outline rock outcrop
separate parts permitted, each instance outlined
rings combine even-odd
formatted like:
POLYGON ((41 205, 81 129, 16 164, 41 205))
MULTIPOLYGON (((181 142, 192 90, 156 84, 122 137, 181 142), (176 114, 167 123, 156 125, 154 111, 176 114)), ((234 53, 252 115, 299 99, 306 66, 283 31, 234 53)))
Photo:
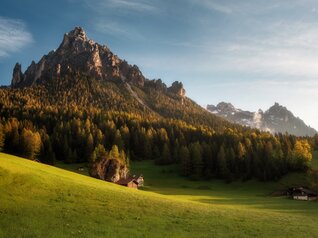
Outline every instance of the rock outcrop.
POLYGON ((118 181, 123 178, 125 178, 129 175, 129 170, 127 166, 119 161, 115 159, 108 159, 106 156, 105 158, 93 164, 90 169, 89 172, 92 177, 107 181, 116 183, 118 181))
POLYGON ((184 101, 186 92, 183 86, 182 82, 176 81, 173 83, 172 83, 171 87, 168 88, 168 91, 180 97, 182 104, 184 104, 184 101))
POLYGON ((21 64, 17 63, 16 64, 13 70, 12 81, 12 85, 19 85, 23 80, 24 76, 21 70, 21 64))
POLYGON ((105 46, 103 46, 89 39, 81 27, 77 27, 65 35, 62 42, 56 51, 52 51, 47 55, 43 56, 38 63, 32 62, 23 75, 21 71, 21 65, 17 63, 14 69, 11 85, 13 87, 22 87, 32 85, 42 80, 50 80, 57 77, 61 77, 71 72, 81 72, 81 73, 95 78, 101 80, 119 80, 134 84, 143 88, 145 80, 146 80, 137 66, 129 65, 127 62, 120 59, 115 55, 105 46))

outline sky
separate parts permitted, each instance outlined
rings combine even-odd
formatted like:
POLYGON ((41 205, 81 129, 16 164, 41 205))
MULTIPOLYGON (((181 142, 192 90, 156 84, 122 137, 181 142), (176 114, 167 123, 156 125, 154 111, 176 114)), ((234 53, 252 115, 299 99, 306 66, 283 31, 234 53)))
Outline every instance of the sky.
POLYGON ((58 47, 62 40, 64 33, 68 32, 76 26, 82 26, 90 39, 107 46, 122 59, 126 59, 129 63, 138 65, 145 76, 150 79, 162 79, 167 85, 177 80, 183 82, 188 96, 204 107, 208 104, 216 104, 221 101, 230 102, 236 107, 253 111, 260 109, 267 110, 275 101, 285 106, 312 127, 318 128, 318 1, 313 0, 145 0, 19 0, 0 0, 0 85, 9 85, 15 63, 20 62, 24 71, 34 59, 37 63, 43 55, 58 47))

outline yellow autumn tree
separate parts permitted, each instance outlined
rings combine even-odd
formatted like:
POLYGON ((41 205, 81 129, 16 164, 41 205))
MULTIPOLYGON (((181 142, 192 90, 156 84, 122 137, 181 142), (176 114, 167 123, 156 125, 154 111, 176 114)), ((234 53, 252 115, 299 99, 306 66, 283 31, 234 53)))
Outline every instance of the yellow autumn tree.
POLYGON ((296 164, 299 166, 303 166, 304 165, 306 166, 311 162, 312 158, 311 147, 308 141, 306 140, 296 140, 292 154, 296 164))
POLYGON ((41 137, 39 133, 37 132, 33 132, 30 130, 24 128, 22 132, 21 140, 22 144, 23 154, 28 158, 32 160, 37 156, 40 151, 41 145, 41 137))

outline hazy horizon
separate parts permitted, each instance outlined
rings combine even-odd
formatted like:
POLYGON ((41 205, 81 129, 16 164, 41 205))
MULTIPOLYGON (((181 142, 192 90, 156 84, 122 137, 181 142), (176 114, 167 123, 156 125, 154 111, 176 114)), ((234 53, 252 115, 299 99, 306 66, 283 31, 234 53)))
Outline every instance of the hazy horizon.
POLYGON ((137 64, 147 79, 160 78, 168 85, 176 80, 183 82, 188 96, 201 105, 216 104, 222 101, 231 102, 235 107, 256 112, 259 108, 266 110, 276 102, 286 107, 312 127, 318 129, 318 111, 316 111, 318 90, 318 47, 314 44, 318 39, 318 23, 316 19, 318 12, 318 3, 312 0, 270 1, 230 1, 187 0, 183 1, 135 0, 101 0, 33 1, 24 2, 13 0, 3 0, 0 5, 0 85, 10 84, 13 67, 16 62, 20 62, 24 71, 30 64, 32 60, 39 61, 41 57, 59 46, 64 34, 77 26, 82 26, 91 40, 107 45, 116 55, 132 64, 137 64))

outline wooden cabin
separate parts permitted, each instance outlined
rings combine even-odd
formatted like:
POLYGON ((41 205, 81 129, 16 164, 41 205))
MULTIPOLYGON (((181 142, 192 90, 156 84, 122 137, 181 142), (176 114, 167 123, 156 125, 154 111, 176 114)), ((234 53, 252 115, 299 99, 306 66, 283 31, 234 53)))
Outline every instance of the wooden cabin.
POLYGON ((144 179, 142 175, 137 176, 135 175, 124 178, 123 178, 116 182, 116 184, 124 186, 131 188, 133 188, 138 189, 138 188, 143 186, 144 184, 144 179))
POLYGON ((144 177, 141 175, 138 176, 134 175, 131 177, 134 178, 138 183, 138 187, 140 187, 144 186, 144 177))
POLYGON ((132 177, 128 177, 130 178, 126 178, 120 179, 120 180, 116 182, 116 184, 124 186, 131 188, 138 189, 138 182, 132 177))
POLYGON ((307 188, 301 187, 297 187, 299 188, 290 188, 288 191, 288 195, 295 200, 310 201, 317 200, 318 198, 318 194, 312 191, 307 188))

